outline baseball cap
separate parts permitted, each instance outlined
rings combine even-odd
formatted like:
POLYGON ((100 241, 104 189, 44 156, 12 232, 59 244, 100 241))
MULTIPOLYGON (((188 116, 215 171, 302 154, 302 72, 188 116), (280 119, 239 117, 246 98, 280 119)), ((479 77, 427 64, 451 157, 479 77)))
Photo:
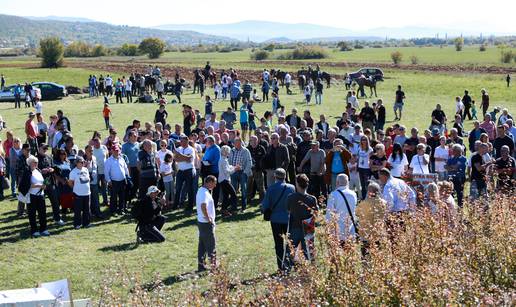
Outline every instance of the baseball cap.
POLYGON ((28 113, 28 116, 35 116, 36 114, 35 113, 31 111, 31 112, 28 113))
POLYGON ((84 163, 84 161, 85 161, 83 157, 79 156, 78 156, 75 161, 77 162, 75 163, 84 163))
POLYGON ((153 185, 154 186, 150 186, 148 189, 146 194, 147 196, 151 194, 152 193, 160 192, 160 191, 157 187, 153 185))
POLYGON ((433 130, 432 128, 432 135, 435 136, 440 135, 440 132, 438 128, 434 128, 433 130))

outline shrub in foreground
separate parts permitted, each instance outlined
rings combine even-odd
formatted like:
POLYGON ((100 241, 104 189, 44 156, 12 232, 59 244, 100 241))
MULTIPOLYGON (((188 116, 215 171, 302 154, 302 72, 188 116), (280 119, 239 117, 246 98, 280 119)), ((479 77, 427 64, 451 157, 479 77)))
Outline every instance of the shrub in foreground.
MULTIPOLYGON (((516 209, 514 205, 516 198, 512 196, 493 200, 490 210, 485 210, 483 204, 469 203, 456 216, 450 216, 445 209, 445 205, 439 204, 442 210, 433 215, 426 209, 417 210, 404 220, 403 227, 393 228, 389 231, 384 223, 378 224, 369 238, 371 243, 368 256, 362 256, 360 243, 351 239, 343 248, 335 238, 335 223, 323 224, 316 231, 316 260, 313 264, 302 260, 288 276, 274 276, 263 274, 252 283, 242 282, 227 271, 227 264, 222 264, 208 276, 209 286, 201 287, 194 281, 185 293, 179 293, 163 283, 158 276, 151 282, 143 283, 139 277, 122 268, 122 272, 108 272, 108 278, 100 287, 102 292, 100 305, 120 305, 126 304, 163 306, 172 304, 193 306, 216 305, 224 306, 237 305, 266 306, 324 306, 359 305, 368 306, 391 305, 423 306, 434 305, 498 305, 507 306, 513 304, 516 298, 515 282, 516 262, 514 251, 516 244, 516 209), (126 295, 121 296, 114 293, 113 288, 124 288, 126 295)), ((234 267, 244 267, 247 262, 243 261, 234 267)))

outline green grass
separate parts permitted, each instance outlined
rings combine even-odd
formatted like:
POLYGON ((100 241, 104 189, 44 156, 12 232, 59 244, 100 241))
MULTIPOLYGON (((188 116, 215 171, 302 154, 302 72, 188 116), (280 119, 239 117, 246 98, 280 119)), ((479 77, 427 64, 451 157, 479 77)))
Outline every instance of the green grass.
MULTIPOLYGON (((335 49, 329 49, 328 52, 329 57, 318 62, 340 62, 363 63, 392 63, 390 55, 393 51, 398 50, 402 52, 403 56, 402 63, 409 64, 411 55, 418 56, 420 64, 451 65, 463 64, 486 65, 503 65, 500 61, 500 49, 490 45, 485 52, 480 52, 478 46, 466 46, 461 52, 457 52, 453 46, 444 46, 443 48, 437 47, 397 47, 356 49, 348 52, 342 52, 335 49)), ((229 53, 215 53, 169 52, 163 55, 161 61, 169 61, 177 63, 192 63, 205 64, 206 59, 210 59, 213 63, 227 63, 228 60, 237 62, 240 61, 249 61, 251 49, 241 51, 237 51, 229 53)), ((268 59, 273 60, 280 55, 290 51, 277 49, 272 52, 272 56, 268 59)), ((313 60, 306 60, 309 62, 316 62, 313 60)))
MULTIPOLYGON (((143 279, 148 282, 158 272, 164 280, 176 287, 179 293, 191 286, 192 280, 179 282, 177 276, 196 269, 197 233, 194 216, 185 217, 180 213, 168 214, 165 229, 166 242, 159 245, 144 245, 134 248, 134 223, 123 219, 112 219, 99 222, 95 228, 76 231, 71 229, 71 216, 67 216, 67 226, 58 229, 50 222, 50 230, 53 235, 49 238, 29 239, 28 218, 16 218, 16 202, 7 200, 0 204, 0 289, 31 287, 38 282, 70 277, 75 297, 97 297, 99 287, 106 271, 121 263, 132 272, 141 272, 143 279)), ((428 127, 430 113, 439 102, 450 117, 454 112, 454 97, 461 94, 466 87, 477 100, 481 88, 487 88, 491 96, 491 104, 516 109, 516 92, 513 88, 507 89, 501 77, 496 75, 423 73, 415 72, 391 71, 387 80, 379 85, 378 94, 386 103, 388 121, 393 119, 392 106, 396 84, 402 84, 407 97, 402 123, 409 127, 416 126, 423 130, 428 127)), ((230 264, 230 273, 244 279, 254 278, 262 273, 273 272, 275 268, 272 238, 268 223, 263 222, 256 206, 252 206, 247 212, 231 220, 221 221, 217 229, 218 251, 230 264)), ((44 102, 43 111, 46 117, 61 108, 71 121, 76 143, 82 148, 95 130, 103 131, 102 100, 73 96, 58 101, 44 102)), ((7 75, 7 83, 44 80, 79 86, 86 85, 88 75, 100 72, 71 68, 53 70, 17 68, 4 68, 1 72, 7 75)), ((293 96, 288 96, 281 90, 281 100, 288 110, 295 106, 301 110, 309 108, 316 120, 321 113, 327 114, 332 124, 343 111, 345 91, 343 86, 335 86, 325 91, 323 105, 305 107, 298 89, 293 96)), ((121 131, 135 118, 145 121, 152 121, 156 106, 148 104, 115 104, 112 98, 113 124, 121 131)), ((14 110, 12 103, 1 103, 0 112, 10 129, 23 138, 23 126, 28 109, 14 110)), ((197 94, 192 96, 187 89, 183 101, 203 111, 203 101, 197 94)), ((172 123, 180 122, 180 106, 170 104, 167 108, 172 123)), ((228 101, 215 103, 215 110, 222 111, 229 105, 228 101)), ((257 111, 262 114, 271 104, 256 104, 257 111)), ((206 284, 206 279, 202 278, 198 281, 201 286, 206 284)))

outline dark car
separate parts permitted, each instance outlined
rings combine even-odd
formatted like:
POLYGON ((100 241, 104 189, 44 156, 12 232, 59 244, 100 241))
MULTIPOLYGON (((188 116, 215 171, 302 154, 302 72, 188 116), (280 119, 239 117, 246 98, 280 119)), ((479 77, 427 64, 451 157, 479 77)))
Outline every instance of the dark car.
POLYGON ((65 86, 61 85, 51 82, 34 82, 36 83, 32 83, 32 86, 40 89, 41 93, 42 100, 53 100, 58 99, 64 97, 66 97, 68 94, 66 89, 65 86))
POLYGON ((349 73, 350 78, 354 81, 360 77, 360 75, 364 75, 367 78, 372 77, 374 80, 379 81, 383 81, 384 75, 382 70, 378 68, 377 68, 365 67, 367 68, 362 68, 359 70, 355 72, 351 73, 349 73))

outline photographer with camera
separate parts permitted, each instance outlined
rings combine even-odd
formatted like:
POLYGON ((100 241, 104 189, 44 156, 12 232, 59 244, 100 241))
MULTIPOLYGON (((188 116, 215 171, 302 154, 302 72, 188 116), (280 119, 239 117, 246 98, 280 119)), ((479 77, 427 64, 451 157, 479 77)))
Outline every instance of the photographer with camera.
POLYGON ((162 208, 166 203, 163 193, 155 186, 153 185, 148 188, 146 195, 136 206, 137 207, 136 218, 138 222, 137 231, 138 242, 162 242, 166 240, 161 230, 165 222, 165 217, 161 213, 162 208))

